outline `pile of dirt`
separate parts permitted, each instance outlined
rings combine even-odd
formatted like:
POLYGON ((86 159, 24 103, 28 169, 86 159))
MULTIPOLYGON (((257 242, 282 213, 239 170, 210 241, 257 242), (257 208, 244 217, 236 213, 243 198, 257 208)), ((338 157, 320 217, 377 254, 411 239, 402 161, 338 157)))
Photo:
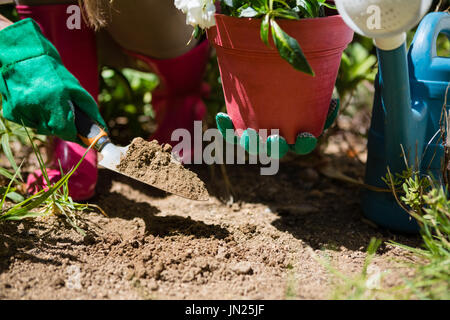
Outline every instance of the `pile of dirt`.
MULTIPOLYGON (((226 165, 227 176, 235 194, 231 200, 224 180, 216 166, 196 166, 192 168, 206 184, 211 196, 209 200, 196 202, 163 193, 153 188, 143 188, 141 183, 109 170, 100 169, 96 195, 90 202, 99 206, 107 213, 108 217, 95 212, 80 212, 71 218, 87 235, 82 235, 62 216, 16 221, 0 221, 0 299, 272 299, 328 299, 333 296, 335 282, 341 279, 326 268, 324 263, 328 262, 343 275, 350 277, 359 275, 364 268, 367 246, 374 237, 383 242, 367 272, 373 288, 396 287, 412 274, 410 269, 398 266, 397 261, 412 262, 409 252, 386 242, 392 241, 415 247, 422 243, 420 236, 396 234, 378 228, 364 218, 361 207, 358 187, 320 175, 322 166, 329 165, 353 179, 362 179, 365 171, 364 159, 360 160, 347 150, 362 150, 367 142, 357 134, 357 138, 336 134, 331 138, 325 156, 316 158, 313 154, 306 157, 288 156, 282 160, 279 173, 273 176, 260 176, 260 166, 226 165)), ((37 168, 31 148, 12 151, 17 158, 25 159, 24 174, 37 168)), ((8 160, 0 155, 0 165, 7 168, 8 160)), ((141 170, 155 174, 143 161, 141 170)), ((359 128, 363 125, 348 122, 347 128, 359 128)), ((365 124, 366 117, 360 116, 360 121, 365 124)))
POLYGON ((208 200, 209 196, 204 184, 196 174, 183 167, 184 166, 173 158, 171 152, 172 150, 170 145, 161 145, 155 140, 149 142, 141 138, 136 138, 131 143, 125 157, 122 158, 120 163, 117 168, 121 172, 163 190, 189 199, 198 200, 208 200))
MULTIPOLYGON (((415 239, 389 233, 366 224, 363 220, 356 188, 319 176, 313 168, 300 167, 296 164, 284 163, 278 176, 259 176, 259 167, 227 166, 229 178, 239 198, 238 202, 226 204, 218 200, 225 188, 220 179, 209 179, 209 167, 194 168, 207 185, 211 193, 210 201, 196 202, 174 196, 168 196, 152 188, 142 188, 141 184, 109 170, 99 170, 97 196, 91 201, 106 211, 108 218, 96 212, 82 212, 71 218, 87 233, 82 236, 61 216, 21 221, 0 221, 0 299, 328 299, 332 293, 335 276, 328 272, 321 261, 331 261, 334 267, 347 276, 359 274, 364 266, 366 248, 372 237, 413 245, 415 239)), ((383 244, 368 271, 369 275, 387 274, 382 283, 394 287, 408 274, 408 270, 394 268, 393 259, 403 259, 407 256, 403 250, 383 244)), ((364 168, 353 162, 337 163, 346 172, 358 169, 360 177, 364 168)))

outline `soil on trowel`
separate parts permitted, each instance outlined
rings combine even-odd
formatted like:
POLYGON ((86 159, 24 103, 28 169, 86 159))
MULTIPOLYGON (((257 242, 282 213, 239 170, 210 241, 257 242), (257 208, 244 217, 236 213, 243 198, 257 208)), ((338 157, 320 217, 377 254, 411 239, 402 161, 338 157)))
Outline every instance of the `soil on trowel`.
POLYGON ((120 172, 156 187, 168 192, 182 196, 189 199, 198 200, 208 200, 209 196, 204 184, 195 173, 183 167, 183 165, 174 159, 171 154, 172 148, 169 144, 161 145, 155 140, 149 142, 141 138, 135 138, 132 142, 125 156, 117 167, 120 172))

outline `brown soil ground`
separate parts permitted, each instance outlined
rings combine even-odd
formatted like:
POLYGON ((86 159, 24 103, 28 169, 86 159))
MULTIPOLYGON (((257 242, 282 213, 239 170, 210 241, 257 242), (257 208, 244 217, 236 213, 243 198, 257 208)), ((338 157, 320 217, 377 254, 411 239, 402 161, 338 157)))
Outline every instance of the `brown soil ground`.
MULTIPOLYGON (((235 195, 231 202, 219 167, 195 166, 190 167, 204 181, 211 196, 208 202, 197 202, 167 194, 107 170, 100 170, 96 196, 91 202, 103 208, 109 217, 96 213, 82 213, 77 216, 78 225, 88 233, 83 237, 60 217, 0 223, 0 299, 294 299, 329 299, 334 289, 336 277, 328 271, 320 260, 329 259, 334 267, 346 275, 360 274, 366 255, 366 249, 372 237, 384 240, 369 270, 372 279, 383 273, 383 286, 394 286, 411 273, 408 269, 398 267, 395 261, 408 259, 408 254, 403 250, 384 243, 389 240, 415 246, 420 244, 419 237, 395 234, 378 228, 364 219, 360 206, 359 189, 352 185, 330 179, 318 173, 327 164, 352 178, 361 179, 364 173, 365 141, 358 133, 334 132, 323 156, 289 157, 282 162, 280 172, 275 176, 261 176, 257 166, 227 166, 227 173, 235 195)), ((341 115, 340 128, 368 127, 368 113, 352 118, 356 125, 341 115)), ((29 172, 36 167, 29 149, 15 146, 15 157, 31 159, 24 162, 24 170, 29 172)))
MULTIPOLYGON (((325 299, 331 297, 333 277, 316 258, 328 256, 336 268, 347 274, 360 273, 366 255, 365 251, 371 237, 411 244, 417 243, 417 237, 396 235, 373 226, 364 220, 359 204, 359 190, 350 185, 334 181, 319 175, 314 168, 321 162, 316 159, 304 158, 284 161, 278 176, 260 177, 258 167, 240 166, 228 167, 228 175, 236 193, 236 200, 227 204, 221 201, 225 189, 217 169, 215 183, 211 179, 211 171, 204 167, 192 167, 206 183, 212 198, 207 202, 196 202, 163 193, 106 170, 101 170, 97 196, 91 201, 105 209, 109 219, 97 213, 82 213, 77 219, 79 224, 88 234, 84 238, 59 217, 18 222, 0 223, 0 299, 282 299, 288 298, 309 299, 325 299)), ((405 275, 405 270, 396 268, 391 258, 406 256, 402 250, 384 244, 380 249, 374 263, 374 272, 391 271, 384 281, 393 286, 405 275)), ((362 176, 363 165, 346 157, 328 157, 328 161, 350 175, 362 176)))

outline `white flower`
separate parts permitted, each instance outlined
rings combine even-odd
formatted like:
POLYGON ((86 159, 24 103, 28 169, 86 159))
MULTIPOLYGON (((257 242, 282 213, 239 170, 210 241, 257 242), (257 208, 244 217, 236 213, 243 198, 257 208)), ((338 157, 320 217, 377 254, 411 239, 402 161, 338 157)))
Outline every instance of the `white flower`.
POLYGON ((186 23, 193 26, 198 26, 203 29, 205 29, 215 25, 214 15, 216 11, 214 0, 175 0, 175 6, 187 15, 186 18, 186 23))
POLYGON ((188 0, 175 0, 175 7, 182 11, 184 13, 188 12, 187 11, 188 5, 190 1, 188 0))

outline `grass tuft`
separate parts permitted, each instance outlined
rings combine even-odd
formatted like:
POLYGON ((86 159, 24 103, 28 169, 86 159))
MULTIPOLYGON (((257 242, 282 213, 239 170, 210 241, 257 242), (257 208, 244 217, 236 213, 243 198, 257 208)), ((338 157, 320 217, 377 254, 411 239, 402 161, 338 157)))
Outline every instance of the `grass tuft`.
POLYGON ((5 220, 15 221, 29 218, 42 217, 52 215, 63 216, 69 224, 81 234, 85 237, 86 233, 76 224, 76 213, 88 210, 96 210, 107 216, 105 212, 97 205, 76 203, 69 195, 69 191, 68 182, 70 178, 76 171, 93 145, 88 148, 80 160, 69 172, 65 173, 61 170, 61 179, 52 185, 47 174, 47 169, 42 156, 25 126, 24 128, 38 162, 43 175, 47 183, 47 187, 26 199, 22 199, 16 198, 20 201, 9 209, 4 210, 3 206, 7 197, 11 198, 11 194, 12 186, 16 179, 20 174, 20 166, 17 167, 14 175, 10 177, 10 182, 4 191, 0 207, 0 221, 5 220))

